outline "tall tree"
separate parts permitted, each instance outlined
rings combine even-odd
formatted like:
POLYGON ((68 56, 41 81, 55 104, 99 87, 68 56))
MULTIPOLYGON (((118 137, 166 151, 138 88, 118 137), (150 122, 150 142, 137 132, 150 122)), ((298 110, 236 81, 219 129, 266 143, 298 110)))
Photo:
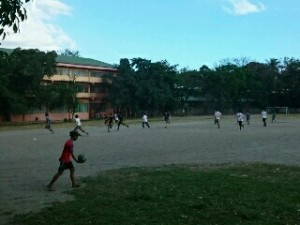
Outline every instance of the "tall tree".
POLYGON ((131 60, 125 59, 121 59, 120 64, 118 68, 119 72, 117 76, 112 76, 108 77, 112 80, 112 85, 109 90, 109 99, 114 107, 125 109, 131 109, 133 115, 137 115, 142 111, 147 111, 151 113, 155 111, 170 110, 174 109, 176 106, 176 99, 174 95, 176 71, 176 66, 170 66, 167 61, 157 62, 153 63, 149 60, 139 58, 135 58, 131 60))
POLYGON ((60 55, 67 56, 80 57, 79 51, 73 51, 69 49, 63 49, 65 50, 58 51, 59 56, 60 55))
POLYGON ((299 59, 289 58, 284 58, 284 68, 282 71, 280 79, 281 81, 281 88, 279 97, 282 106, 286 106, 290 107, 299 108, 300 106, 300 101, 299 103, 300 95, 300 61, 299 59))

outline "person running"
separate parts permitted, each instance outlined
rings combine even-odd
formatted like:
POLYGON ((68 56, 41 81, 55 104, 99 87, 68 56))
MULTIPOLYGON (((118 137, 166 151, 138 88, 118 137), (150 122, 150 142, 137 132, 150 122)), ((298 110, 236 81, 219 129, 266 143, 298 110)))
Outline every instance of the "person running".
POLYGON ((236 115, 237 121, 241 132, 241 128, 245 126, 243 125, 244 115, 240 109, 236 115))
POLYGON ((163 116, 165 123, 165 127, 166 129, 169 124, 170 126, 170 116, 169 112, 165 112, 163 115, 163 116))
POLYGON ((216 110, 214 114, 214 120, 216 125, 217 123, 217 127, 220 128, 220 121, 221 115, 222 115, 220 111, 216 110))
POLYGON ((108 116, 106 114, 103 116, 104 120, 104 125, 107 126, 108 124, 108 116))
POLYGON ((61 155, 59 159, 60 163, 58 170, 58 171, 53 177, 47 187, 49 191, 56 191, 53 187, 54 184, 63 173, 65 170, 69 169, 70 173, 70 177, 72 188, 80 187, 79 186, 75 181, 75 177, 74 172, 75 171, 71 158, 78 163, 80 163, 80 161, 75 157, 73 148, 74 146, 74 141, 78 140, 77 139, 80 134, 78 132, 74 130, 70 132, 70 139, 65 142, 63 150, 61 155))
POLYGON ((267 112, 264 110, 262 110, 261 114, 263 125, 264 126, 266 127, 267 125, 267 112))
POLYGON ((276 122, 276 111, 274 109, 272 116, 272 123, 275 122, 276 122))
POLYGON ((108 130, 106 131, 110 132, 110 128, 111 130, 113 126, 114 116, 110 113, 111 114, 107 117, 106 117, 105 121, 105 125, 106 125, 108 130))
POLYGON ((116 112, 114 115, 114 120, 116 124, 118 124, 119 120, 118 114, 116 112))
POLYGON ((150 125, 148 123, 148 118, 146 114, 147 113, 143 113, 142 120, 142 126, 144 129, 145 125, 149 128, 150 128, 150 125))
POLYGON ((87 135, 88 135, 88 131, 87 133, 86 131, 82 129, 82 124, 80 119, 78 115, 76 113, 75 118, 76 128, 75 126, 74 131, 77 131, 78 129, 85 133, 87 135))
POLYGON ((118 122, 117 126, 118 124, 117 130, 119 130, 120 126, 121 125, 126 126, 128 129, 129 126, 128 125, 124 123, 124 116, 123 118, 122 114, 118 114, 118 122))
POLYGON ((45 123, 46 121, 45 129, 47 129, 52 132, 53 135, 54 132, 51 125, 52 122, 50 118, 48 113, 45 113, 46 120, 45 123))
POLYGON ((250 125, 250 120, 251 116, 249 112, 247 110, 246 115, 246 119, 247 125, 250 125))

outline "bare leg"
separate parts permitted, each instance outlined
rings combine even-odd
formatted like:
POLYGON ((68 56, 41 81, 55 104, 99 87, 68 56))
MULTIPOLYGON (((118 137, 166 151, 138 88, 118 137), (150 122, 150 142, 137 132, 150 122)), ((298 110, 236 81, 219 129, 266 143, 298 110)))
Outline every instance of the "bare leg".
POLYGON ((78 128, 83 132, 87 134, 88 136, 88 134, 89 133, 84 130, 79 126, 78 128))
POLYGON ((53 177, 49 184, 48 183, 47 188, 51 191, 55 191, 55 189, 53 187, 54 184, 57 180, 62 174, 64 172, 57 172, 53 177))
POLYGON ((78 183, 77 185, 75 181, 74 169, 70 169, 70 177, 72 185, 72 189, 73 188, 79 187, 78 183))

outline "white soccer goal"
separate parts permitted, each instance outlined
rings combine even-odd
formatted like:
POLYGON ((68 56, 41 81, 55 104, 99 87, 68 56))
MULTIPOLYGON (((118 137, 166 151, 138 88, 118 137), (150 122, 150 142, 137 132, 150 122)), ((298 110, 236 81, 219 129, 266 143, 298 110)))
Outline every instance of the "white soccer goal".
POLYGON ((279 113, 288 115, 289 113, 289 108, 287 107, 267 107, 266 109, 268 114, 271 114, 275 111, 276 114, 279 113))

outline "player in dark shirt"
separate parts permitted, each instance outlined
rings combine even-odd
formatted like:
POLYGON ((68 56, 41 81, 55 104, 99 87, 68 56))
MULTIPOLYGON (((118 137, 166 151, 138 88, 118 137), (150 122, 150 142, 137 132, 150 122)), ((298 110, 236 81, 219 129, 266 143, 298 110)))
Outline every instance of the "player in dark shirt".
POLYGON ((122 125, 128 127, 130 127, 128 125, 124 123, 124 117, 120 114, 118 114, 118 120, 119 118, 118 122, 117 126, 118 125, 117 131, 118 130, 119 130, 120 125, 122 125))

